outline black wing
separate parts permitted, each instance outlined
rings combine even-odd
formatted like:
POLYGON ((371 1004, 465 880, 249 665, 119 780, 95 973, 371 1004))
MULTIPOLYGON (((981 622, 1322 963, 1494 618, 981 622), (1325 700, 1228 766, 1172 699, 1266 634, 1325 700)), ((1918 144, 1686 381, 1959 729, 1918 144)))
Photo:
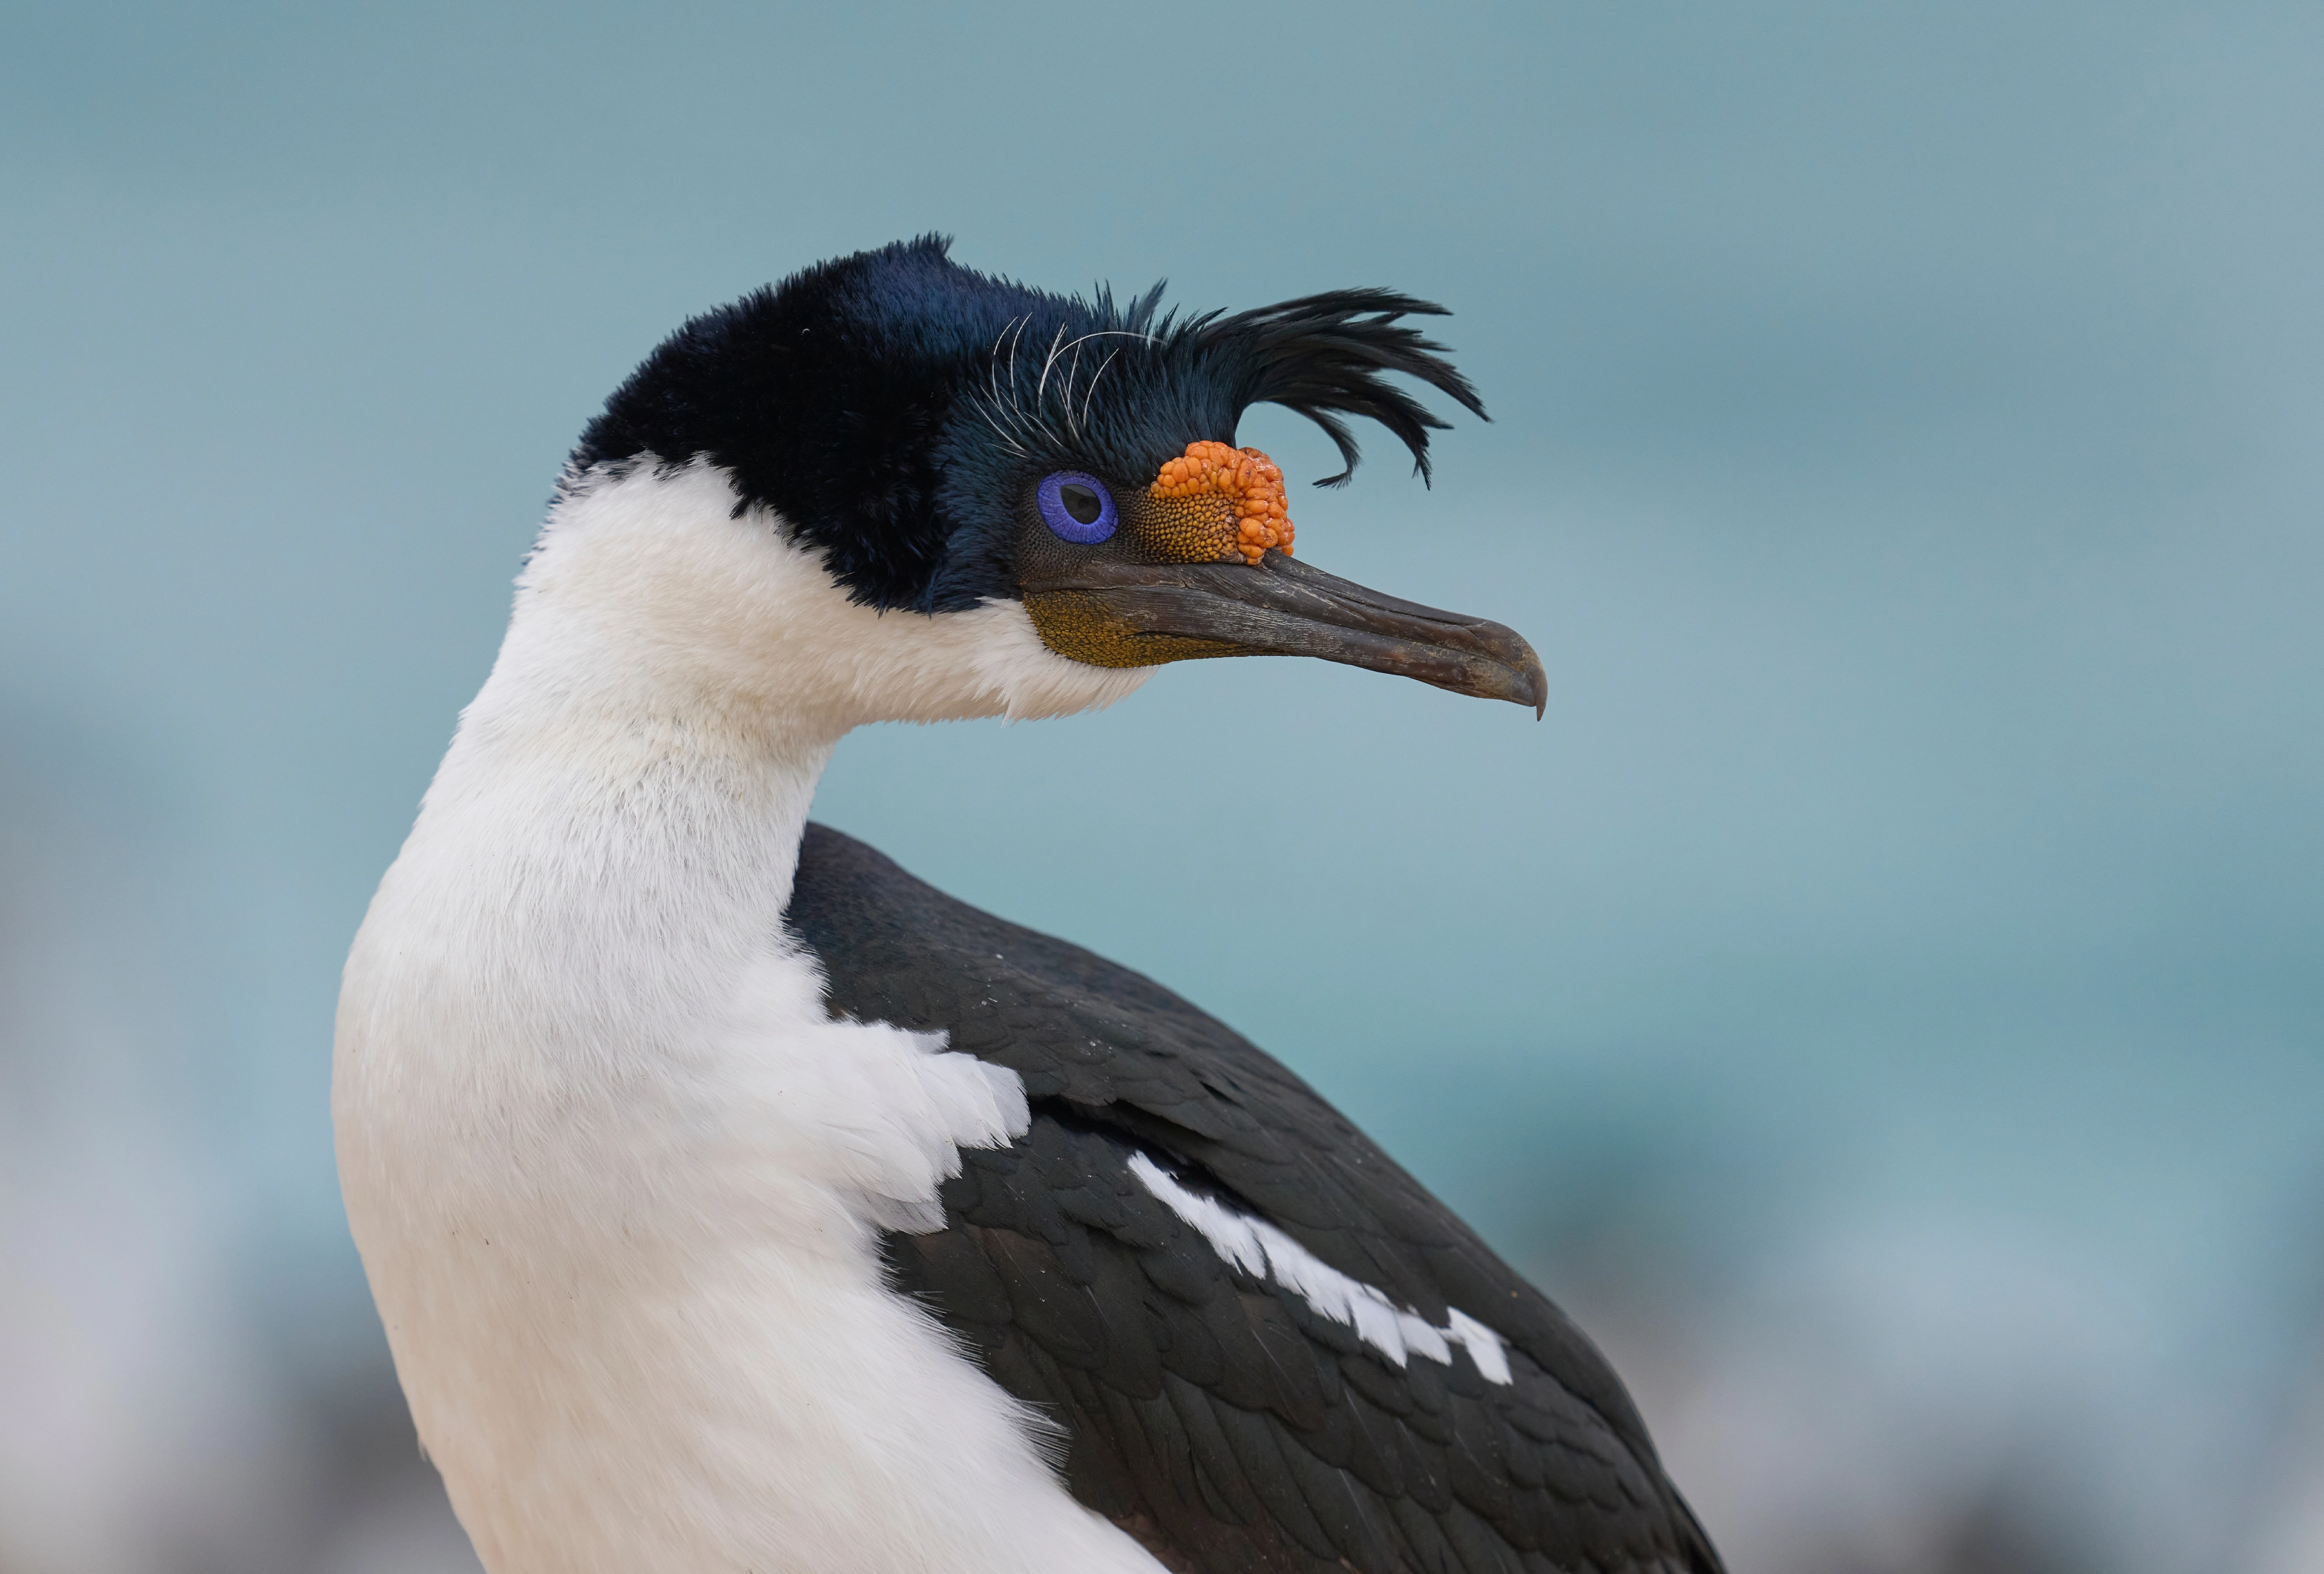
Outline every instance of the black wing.
POLYGON ((949 1032, 952 1046, 1019 1072, 1031 1103, 1032 1129, 1010 1149, 964 1152, 963 1174, 943 1189, 948 1228, 885 1241, 897 1286, 925 1298, 1007 1391, 1056 1416, 1071 1440, 1065 1472, 1074 1495, 1135 1533, 1169 1567, 1196 1574, 1259 1570, 1719 1574, 1720 1560, 1660 1467, 1640 1417, 1609 1366, 1568 1319, 1314 1091, 1250 1042, 1137 973, 951 900, 860 842, 809 825, 787 924, 825 967, 834 1014, 949 1032), (1416 1353, 1399 1366, 1289 1288, 1230 1264, 1131 1170, 1140 1153, 1193 1192, 1270 1222, 1319 1260, 1442 1328, 1455 1307, 1500 1336, 1510 1380, 1495 1382, 1458 1343, 1443 1363, 1416 1353))

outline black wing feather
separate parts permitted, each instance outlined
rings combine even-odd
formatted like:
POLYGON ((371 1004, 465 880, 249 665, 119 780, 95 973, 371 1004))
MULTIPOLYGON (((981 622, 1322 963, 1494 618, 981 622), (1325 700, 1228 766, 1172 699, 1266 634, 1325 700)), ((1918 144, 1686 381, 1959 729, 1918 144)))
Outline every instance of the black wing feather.
POLYGON ((835 1014, 950 1032, 952 1046, 1019 1072, 1032 1105, 1032 1129, 1009 1149, 971 1151, 943 1194, 948 1228, 884 1241, 898 1288, 924 1297, 1008 1392, 1054 1414, 1070 1440, 1063 1472, 1076 1498, 1122 1524, 1175 1569, 1565 1574, 1589 1569, 1719 1574, 1719 1558, 1661 1469, 1637 1410, 1603 1359, 1563 1314, 1304 1083, 1245 1040, 1150 981, 1078 949, 953 902, 861 843, 810 825, 787 923, 825 966, 835 1014), (1399 1369, 1288 1290, 1225 1263, 1130 1170, 1140 1152, 1235 1207, 1268 1218, 1319 1258, 1442 1324, 1455 1305, 1506 1340, 1513 1382, 1489 1382, 1459 1346, 1449 1366, 1416 1355, 1399 1369))

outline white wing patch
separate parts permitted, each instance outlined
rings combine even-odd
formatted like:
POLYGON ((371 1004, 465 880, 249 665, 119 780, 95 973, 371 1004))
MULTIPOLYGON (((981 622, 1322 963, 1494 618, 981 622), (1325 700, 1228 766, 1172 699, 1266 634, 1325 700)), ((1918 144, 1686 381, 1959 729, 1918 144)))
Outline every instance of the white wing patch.
POLYGON ((1452 1344, 1464 1346, 1480 1374, 1493 1383, 1508 1385, 1513 1381, 1503 1344, 1498 1333, 1455 1308, 1448 1308, 1448 1324, 1442 1329, 1397 1304, 1378 1288, 1355 1280, 1327 1265, 1276 1227, 1190 1191, 1141 1152, 1131 1156, 1129 1167, 1143 1185, 1204 1238, 1220 1255, 1257 1278, 1270 1278, 1301 1296, 1316 1312, 1353 1328, 1359 1338, 1403 1367, 1413 1352, 1449 1366, 1452 1344))

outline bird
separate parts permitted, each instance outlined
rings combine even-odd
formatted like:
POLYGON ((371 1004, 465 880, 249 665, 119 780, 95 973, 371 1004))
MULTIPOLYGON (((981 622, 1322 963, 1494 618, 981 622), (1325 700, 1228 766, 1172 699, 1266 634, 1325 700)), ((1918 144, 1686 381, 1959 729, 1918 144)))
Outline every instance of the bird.
POLYGON ((844 735, 869 722, 1061 717, 1112 704, 1177 660, 1305 654, 1544 711, 1547 680, 1535 650, 1508 627, 1367 590, 1299 555, 1281 468, 1235 439, 1244 412, 1271 403, 1314 421, 1354 472, 1360 420, 1400 440, 1425 481, 1440 417, 1407 383, 1484 417, 1478 392, 1416 323, 1444 309, 1385 288, 1342 289, 1232 314, 1164 309, 1162 293, 1060 295, 967 267, 933 234, 825 261, 690 320, 649 355, 582 432, 518 578, 507 634, 364 918, 344 969, 331 1097, 343 1201, 419 1437, 491 1574, 1346 1571, 1366 1574, 1720 1574, 1719 1554, 1668 1476, 1623 1384, 1576 1325, 1308 1085, 1237 1032, 1137 972, 940 893, 866 845, 808 819, 816 782, 844 735))

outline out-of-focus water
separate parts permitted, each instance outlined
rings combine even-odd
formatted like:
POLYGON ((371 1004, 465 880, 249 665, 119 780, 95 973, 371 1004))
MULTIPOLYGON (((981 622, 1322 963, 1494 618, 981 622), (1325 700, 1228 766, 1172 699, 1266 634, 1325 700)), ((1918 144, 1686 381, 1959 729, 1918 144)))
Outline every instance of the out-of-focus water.
MULTIPOLYGON (((1444 433, 1429 491, 1378 440, 1352 490, 1296 498, 1303 556, 1369 584, 1508 621, 1536 640, 1554 679, 1547 722, 1341 668, 1190 663, 1109 714, 1060 724, 877 729, 843 746, 818 810, 958 894, 1145 968, 1282 1053, 1532 1271, 1616 1354, 1737 1574, 2324 1569, 2324 14, 2295 5, 845 8, 20 7, 0 75, 0 1555, 10 1572, 461 1569, 467 1555, 414 1453, 337 1208, 324 1099, 337 959, 496 641, 512 578, 567 444, 614 382, 682 317, 822 256, 934 227, 964 261, 1056 288, 1168 277, 1188 306, 1240 308, 1339 284, 1390 283, 1434 298, 1496 420, 1444 433)), ((1243 430, 1297 477, 1335 468, 1296 419, 1262 411, 1243 430)))

